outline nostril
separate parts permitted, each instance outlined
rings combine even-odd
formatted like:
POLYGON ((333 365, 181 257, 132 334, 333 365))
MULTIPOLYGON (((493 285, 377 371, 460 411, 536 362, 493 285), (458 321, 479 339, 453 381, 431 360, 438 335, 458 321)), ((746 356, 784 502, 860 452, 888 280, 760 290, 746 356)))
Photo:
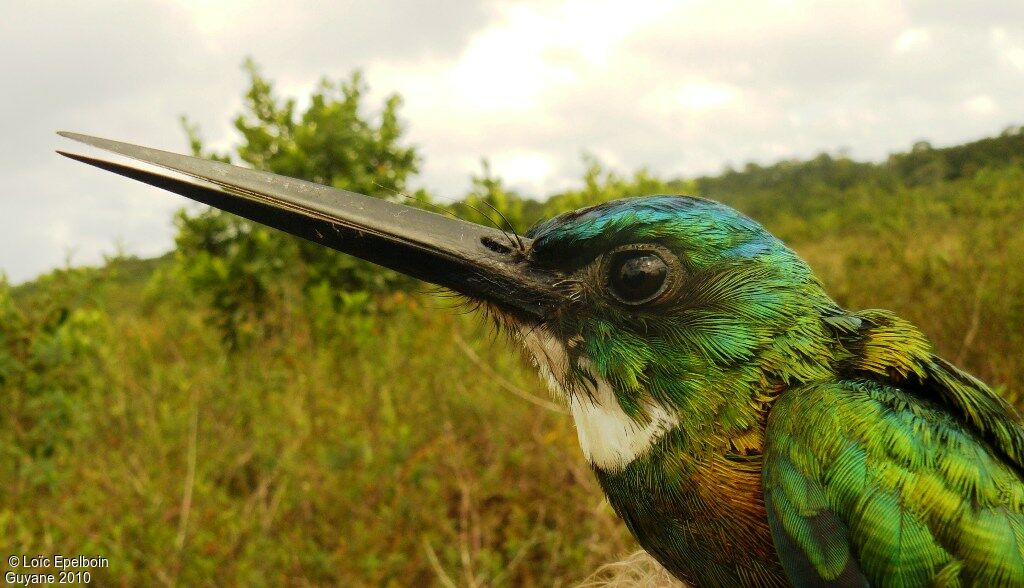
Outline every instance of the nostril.
POLYGON ((508 244, 495 239, 489 236, 481 237, 481 243, 487 248, 497 253, 508 255, 512 253, 512 248, 510 248, 508 244))

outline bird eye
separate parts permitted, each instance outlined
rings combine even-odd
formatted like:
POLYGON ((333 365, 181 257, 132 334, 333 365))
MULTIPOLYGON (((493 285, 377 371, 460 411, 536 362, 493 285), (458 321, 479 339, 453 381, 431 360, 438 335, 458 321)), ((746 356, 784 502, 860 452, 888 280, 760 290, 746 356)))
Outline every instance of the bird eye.
POLYGON ((656 253, 649 250, 627 250, 613 253, 608 265, 608 284, 612 294, 621 302, 632 305, 638 305, 652 300, 664 291, 668 281, 669 265, 656 253))

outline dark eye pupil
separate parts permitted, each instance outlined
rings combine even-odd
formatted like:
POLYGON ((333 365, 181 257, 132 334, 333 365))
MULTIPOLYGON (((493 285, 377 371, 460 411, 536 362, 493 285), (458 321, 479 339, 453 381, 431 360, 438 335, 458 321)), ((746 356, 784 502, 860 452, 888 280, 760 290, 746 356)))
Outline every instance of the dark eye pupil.
POLYGON ((648 301, 660 293, 666 281, 668 273, 668 265, 657 255, 648 251, 629 251, 615 254, 611 261, 609 273, 609 284, 616 296, 624 302, 636 304, 648 301))

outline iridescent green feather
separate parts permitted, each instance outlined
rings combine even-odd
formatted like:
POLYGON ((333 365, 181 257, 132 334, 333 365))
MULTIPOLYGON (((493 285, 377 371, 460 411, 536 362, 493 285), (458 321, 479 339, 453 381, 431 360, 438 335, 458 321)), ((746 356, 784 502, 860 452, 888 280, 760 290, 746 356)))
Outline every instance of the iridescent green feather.
POLYGON ((532 261, 541 269, 562 272, 575 304, 544 325, 559 340, 579 342, 567 348, 571 376, 562 384, 571 395, 585 395, 594 377, 610 384, 622 410, 641 424, 652 402, 678 414, 678 424, 645 453, 621 469, 594 469, 611 503, 643 545, 674 573, 702 585, 780 585, 786 577, 796 585, 948 586, 971 585, 1024 586, 1024 428, 1019 414, 988 387, 934 355, 928 339, 912 325, 885 311, 845 312, 830 299, 808 265, 755 222, 720 204, 695 198, 656 197, 618 201, 563 215, 532 229, 532 261), (669 249, 682 265, 678 295, 654 305, 624 308, 605 296, 606 283, 593 270, 601 256, 618 246, 650 242, 669 249))
POLYGON ((873 586, 929 586, 943 572, 946 585, 957 585, 1024 586, 1024 542, 1019 541, 1024 523, 1024 500, 1019 469, 993 453, 963 421, 938 402, 909 393, 889 384, 861 379, 812 384, 788 390, 775 404, 768 422, 764 478, 767 507, 777 546, 789 535, 800 551, 779 553, 791 576, 802 561, 809 560, 821 581, 836 581, 842 561, 825 559, 820 554, 838 541, 848 543, 858 566, 873 586), (825 508, 846 525, 824 534, 813 520, 825 508), (807 526, 819 533, 797 532, 807 526))

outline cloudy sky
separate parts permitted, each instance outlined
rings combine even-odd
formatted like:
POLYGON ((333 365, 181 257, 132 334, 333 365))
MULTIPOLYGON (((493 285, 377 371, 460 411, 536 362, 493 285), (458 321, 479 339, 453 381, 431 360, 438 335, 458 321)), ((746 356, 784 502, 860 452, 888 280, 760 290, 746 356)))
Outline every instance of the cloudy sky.
POLYGON ((60 158, 53 149, 75 147, 52 133, 62 128, 179 151, 187 150, 177 117, 188 113, 214 145, 227 148, 236 140, 228 121, 239 110, 246 80, 239 64, 251 55, 283 95, 305 96, 321 76, 340 78, 361 67, 373 91, 371 105, 390 92, 402 93, 409 140, 419 146, 426 161, 417 183, 440 195, 461 196, 484 155, 499 175, 528 195, 541 196, 572 184, 582 171, 581 153, 589 151, 620 172, 647 165, 658 173, 692 175, 752 161, 765 162, 846 148, 856 158, 878 159, 921 138, 945 145, 993 134, 1024 119, 1024 3, 1001 0, 890 2, 563 0, 421 2, 416 0, 341 1, 141 0, 7 0, 0 29, 0 268, 15 284, 66 261, 93 264, 118 247, 144 256, 162 253, 172 244, 171 214, 184 200, 60 158))

